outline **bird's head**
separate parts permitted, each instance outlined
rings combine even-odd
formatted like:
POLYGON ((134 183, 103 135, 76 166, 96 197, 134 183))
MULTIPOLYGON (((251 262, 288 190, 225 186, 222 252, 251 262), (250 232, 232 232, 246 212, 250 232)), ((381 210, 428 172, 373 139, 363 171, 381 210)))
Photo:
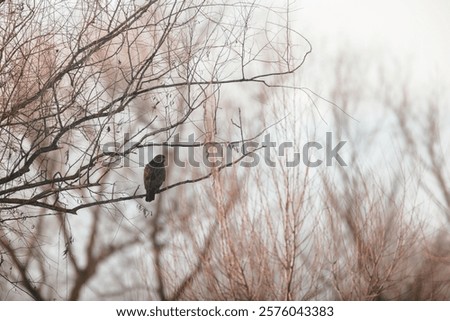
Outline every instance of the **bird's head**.
POLYGON ((155 156, 151 162, 148 164, 153 167, 164 167, 165 157, 165 156, 161 154, 156 156, 155 156))

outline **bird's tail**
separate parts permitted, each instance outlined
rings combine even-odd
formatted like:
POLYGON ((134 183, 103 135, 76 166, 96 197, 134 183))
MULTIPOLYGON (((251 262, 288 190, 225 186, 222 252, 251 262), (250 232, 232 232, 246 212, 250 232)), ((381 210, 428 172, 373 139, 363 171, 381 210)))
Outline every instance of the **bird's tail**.
POLYGON ((146 195, 146 201, 149 202, 153 201, 155 198, 155 193, 151 191, 148 191, 146 195))

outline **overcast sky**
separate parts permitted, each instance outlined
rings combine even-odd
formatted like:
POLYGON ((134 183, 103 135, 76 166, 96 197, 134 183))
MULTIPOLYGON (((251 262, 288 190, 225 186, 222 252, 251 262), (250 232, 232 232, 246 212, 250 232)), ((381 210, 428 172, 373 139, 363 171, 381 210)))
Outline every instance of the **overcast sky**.
POLYGON ((376 53, 383 52, 382 59, 390 59, 411 64, 414 76, 427 82, 432 81, 441 81, 450 87, 450 0, 444 0, 349 0, 302 0, 294 4, 301 10, 295 16, 300 29, 313 44, 315 51, 315 55, 323 54, 325 49, 336 48, 341 49, 345 46, 352 50, 360 51, 363 53, 372 52, 376 53))

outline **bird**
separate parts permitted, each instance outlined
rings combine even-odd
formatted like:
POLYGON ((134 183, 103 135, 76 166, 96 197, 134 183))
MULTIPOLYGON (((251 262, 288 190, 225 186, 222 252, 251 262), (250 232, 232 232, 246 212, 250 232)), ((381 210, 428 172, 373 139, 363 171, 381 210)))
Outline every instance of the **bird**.
POLYGON ((146 191, 146 196, 145 201, 150 202, 155 199, 155 194, 159 189, 165 179, 166 173, 165 166, 164 162, 165 162, 165 155, 157 155, 145 166, 144 171, 144 184, 146 191))

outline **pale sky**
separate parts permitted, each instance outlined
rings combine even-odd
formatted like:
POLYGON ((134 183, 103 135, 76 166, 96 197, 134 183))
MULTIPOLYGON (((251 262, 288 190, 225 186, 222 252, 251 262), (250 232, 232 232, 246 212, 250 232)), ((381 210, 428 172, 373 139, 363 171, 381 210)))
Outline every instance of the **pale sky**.
POLYGON ((324 54, 324 49, 337 48, 341 49, 346 45, 351 49, 365 53, 372 51, 376 54, 382 51, 384 59, 400 60, 406 63, 410 62, 414 69, 414 77, 429 81, 441 81, 450 87, 450 0, 380 0, 376 1, 362 0, 302 0, 295 3, 295 7, 301 8, 295 16, 296 22, 303 33, 313 44, 315 55, 324 54))

